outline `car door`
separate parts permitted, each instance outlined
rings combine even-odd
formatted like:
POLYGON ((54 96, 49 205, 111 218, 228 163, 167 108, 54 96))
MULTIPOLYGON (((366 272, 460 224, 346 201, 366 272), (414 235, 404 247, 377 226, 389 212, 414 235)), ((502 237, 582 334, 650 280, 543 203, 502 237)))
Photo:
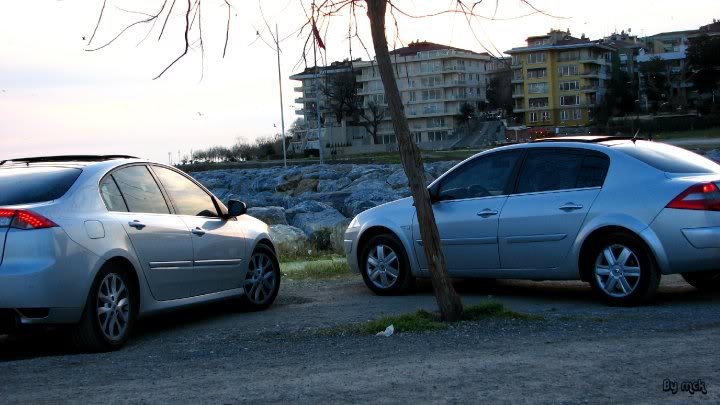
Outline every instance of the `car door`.
POLYGON ((195 281, 192 290, 192 295, 199 295, 241 287, 242 280, 244 280, 245 266, 243 259, 246 247, 243 231, 238 222, 233 218, 229 219, 221 218, 219 214, 219 208, 210 194, 185 175, 172 169, 157 165, 151 166, 169 196, 175 211, 190 230, 193 250, 194 276, 195 281))
POLYGON ((503 269, 541 269, 558 267, 566 256, 603 184, 609 165, 609 158, 605 154, 595 151, 570 148, 532 148, 527 154, 518 178, 516 192, 509 197, 500 216, 499 233, 500 258, 503 269))
MULTIPOLYGON (((483 155, 465 163, 444 177, 433 192, 439 199, 433 206, 433 210, 440 235, 448 270, 455 275, 475 275, 483 269, 500 269, 500 264, 497 237, 499 215, 502 211, 510 189, 514 172, 522 154, 521 150, 512 150, 483 155)), ((413 225, 416 252, 421 268, 428 268, 420 238, 419 226, 415 217, 413 225)))
POLYGON ((169 206, 153 176, 146 165, 134 165, 120 168, 105 176, 100 184, 101 194, 109 211, 123 226, 128 235, 146 275, 153 295, 157 300, 168 300, 189 297, 193 279, 191 234, 185 223, 178 217, 171 214, 169 206))

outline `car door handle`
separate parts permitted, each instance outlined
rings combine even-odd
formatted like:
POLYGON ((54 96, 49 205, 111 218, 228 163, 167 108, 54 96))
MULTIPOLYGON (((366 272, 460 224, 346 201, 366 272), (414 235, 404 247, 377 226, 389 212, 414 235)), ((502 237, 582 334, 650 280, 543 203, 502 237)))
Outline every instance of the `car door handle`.
POLYGON ((129 226, 135 228, 139 230, 142 230, 146 225, 137 220, 135 220, 133 221, 128 223, 129 226))
POLYGON ((485 218, 499 214, 498 213, 498 211, 489 209, 485 209, 477 213, 478 216, 485 218))
POLYGON ((581 209, 583 208, 583 205, 569 202, 558 208, 561 210, 568 212, 581 209))
POLYGON ((198 236, 203 236, 206 232, 200 228, 198 227, 195 228, 191 230, 192 233, 198 236))

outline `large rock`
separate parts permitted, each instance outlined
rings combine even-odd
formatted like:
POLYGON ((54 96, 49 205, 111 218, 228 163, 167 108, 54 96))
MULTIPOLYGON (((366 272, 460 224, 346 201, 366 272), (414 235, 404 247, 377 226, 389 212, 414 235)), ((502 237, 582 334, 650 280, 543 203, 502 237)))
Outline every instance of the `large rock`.
POLYGON ((291 224, 296 227, 302 229, 309 238, 314 247, 319 250, 332 250, 332 236, 336 227, 341 226, 340 224, 348 220, 348 219, 335 209, 330 208, 326 210, 318 212, 313 212, 299 213, 294 216, 291 224))
POLYGON ((292 192, 292 196, 298 196, 304 193, 309 192, 317 192, 319 179, 310 177, 308 178, 304 178, 300 180, 295 188, 292 192))
POLYGON ((373 207, 402 198, 404 194, 388 189, 366 189, 364 190, 358 190, 352 193, 344 202, 345 208, 343 211, 348 217, 353 217, 362 212, 373 207))
POLYGON ((274 225, 279 224, 284 225, 288 225, 286 217, 284 208, 276 206, 270 206, 266 207, 253 207, 248 209, 248 214, 256 218, 261 220, 269 225, 274 225))
POLYGON ((344 254, 344 235, 351 220, 350 218, 346 218, 345 220, 338 222, 332 230, 330 236, 330 242, 332 250, 338 253, 344 254))
POLYGON ((287 256, 305 256, 309 254, 308 250, 312 250, 307 235, 300 229, 292 226, 279 224, 270 226, 270 235, 279 253, 280 257, 287 256))

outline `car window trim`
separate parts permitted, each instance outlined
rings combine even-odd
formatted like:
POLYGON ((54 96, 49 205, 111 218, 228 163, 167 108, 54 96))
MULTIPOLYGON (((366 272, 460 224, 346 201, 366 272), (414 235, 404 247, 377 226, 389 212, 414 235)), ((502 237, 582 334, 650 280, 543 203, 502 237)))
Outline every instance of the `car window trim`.
POLYGON ((160 186, 163 192, 171 202, 173 205, 173 209, 176 213, 176 215, 181 215, 177 209, 174 201, 165 187, 158 175, 155 173, 154 168, 158 167, 171 170, 179 174, 200 188, 210 199, 216 211, 216 216, 202 216, 196 215, 191 217, 193 217, 223 219, 223 210, 221 210, 213 194, 202 185, 190 176, 180 170, 170 167, 154 163, 149 165, 151 172, 160 186))
POLYGON ((462 168, 473 163, 480 159, 503 154, 518 153, 520 154, 503 189, 503 193, 499 195, 479 197, 473 197, 461 199, 441 200, 437 202, 473 200, 496 197, 502 197, 510 195, 509 191, 513 189, 512 184, 514 184, 515 180, 514 178, 518 175, 518 169, 521 163, 523 162, 526 155, 526 150, 517 148, 505 150, 483 154, 476 157, 455 168, 445 176, 443 176, 437 186, 438 196, 444 184, 455 172, 464 169, 462 168))
MULTIPOLYGON (((602 186, 586 187, 579 188, 577 187, 535 192, 520 193, 518 192, 520 176, 525 167, 531 151, 561 151, 578 152, 583 155, 580 164, 581 169, 585 158, 589 155, 600 155, 608 160, 608 168, 603 179, 603 186, 609 170, 610 158, 605 153, 591 149, 586 149, 574 147, 556 147, 537 147, 527 148, 521 164, 520 170, 518 170, 516 179, 510 195, 520 195, 537 194, 553 192, 559 192, 590 189, 597 188, 602 188, 602 186)), ((577 176, 575 180, 575 185, 577 185, 577 176)))
MULTIPOLYGON (((113 176, 112 178, 119 190, 128 209, 127 213, 162 215, 176 215, 173 207, 169 202, 162 187, 159 185, 154 173, 150 169, 147 163, 141 163, 130 163, 115 167, 103 175, 97 183, 97 190, 107 209, 107 205, 102 197, 102 192, 100 191, 100 187, 103 181, 107 176, 111 176, 116 172, 125 168, 136 166, 144 166, 150 173, 156 184, 160 190, 169 212, 167 213, 153 213, 130 211, 122 191, 113 176)), ((120 211, 110 211, 108 208, 108 212, 123 213, 120 211)))

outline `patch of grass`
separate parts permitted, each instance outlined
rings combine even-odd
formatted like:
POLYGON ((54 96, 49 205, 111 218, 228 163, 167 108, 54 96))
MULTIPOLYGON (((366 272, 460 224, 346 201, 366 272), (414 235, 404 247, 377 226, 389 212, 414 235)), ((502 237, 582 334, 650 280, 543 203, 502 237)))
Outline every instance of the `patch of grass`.
MULTIPOLYGON (((388 316, 358 324, 346 325, 322 330, 321 333, 332 335, 346 333, 361 335, 374 335, 385 330, 389 325, 393 325, 396 333, 414 333, 427 332, 446 329, 451 325, 440 321, 440 314, 423 310, 419 310, 414 313, 408 313, 396 316, 388 316)), ((513 311, 505 307, 501 303, 493 301, 465 307, 464 321, 475 321, 493 318, 500 318, 522 320, 544 320, 543 316, 513 311)))
POLYGON ((351 276, 352 274, 346 261, 342 260, 323 260, 297 263, 297 266, 292 266, 290 262, 280 266, 283 272, 283 276, 293 280, 324 279, 329 279, 344 276, 351 276))
POLYGON ((475 321, 490 318, 503 318, 523 320, 545 320, 542 315, 524 313, 514 311, 507 308, 502 304, 498 302, 491 301, 465 307, 464 312, 464 320, 475 321))
POLYGON ((345 256, 337 253, 329 252, 324 252, 314 252, 309 255, 293 255, 285 254, 280 256, 279 260, 281 264, 300 262, 304 262, 321 261, 345 259, 345 256))

